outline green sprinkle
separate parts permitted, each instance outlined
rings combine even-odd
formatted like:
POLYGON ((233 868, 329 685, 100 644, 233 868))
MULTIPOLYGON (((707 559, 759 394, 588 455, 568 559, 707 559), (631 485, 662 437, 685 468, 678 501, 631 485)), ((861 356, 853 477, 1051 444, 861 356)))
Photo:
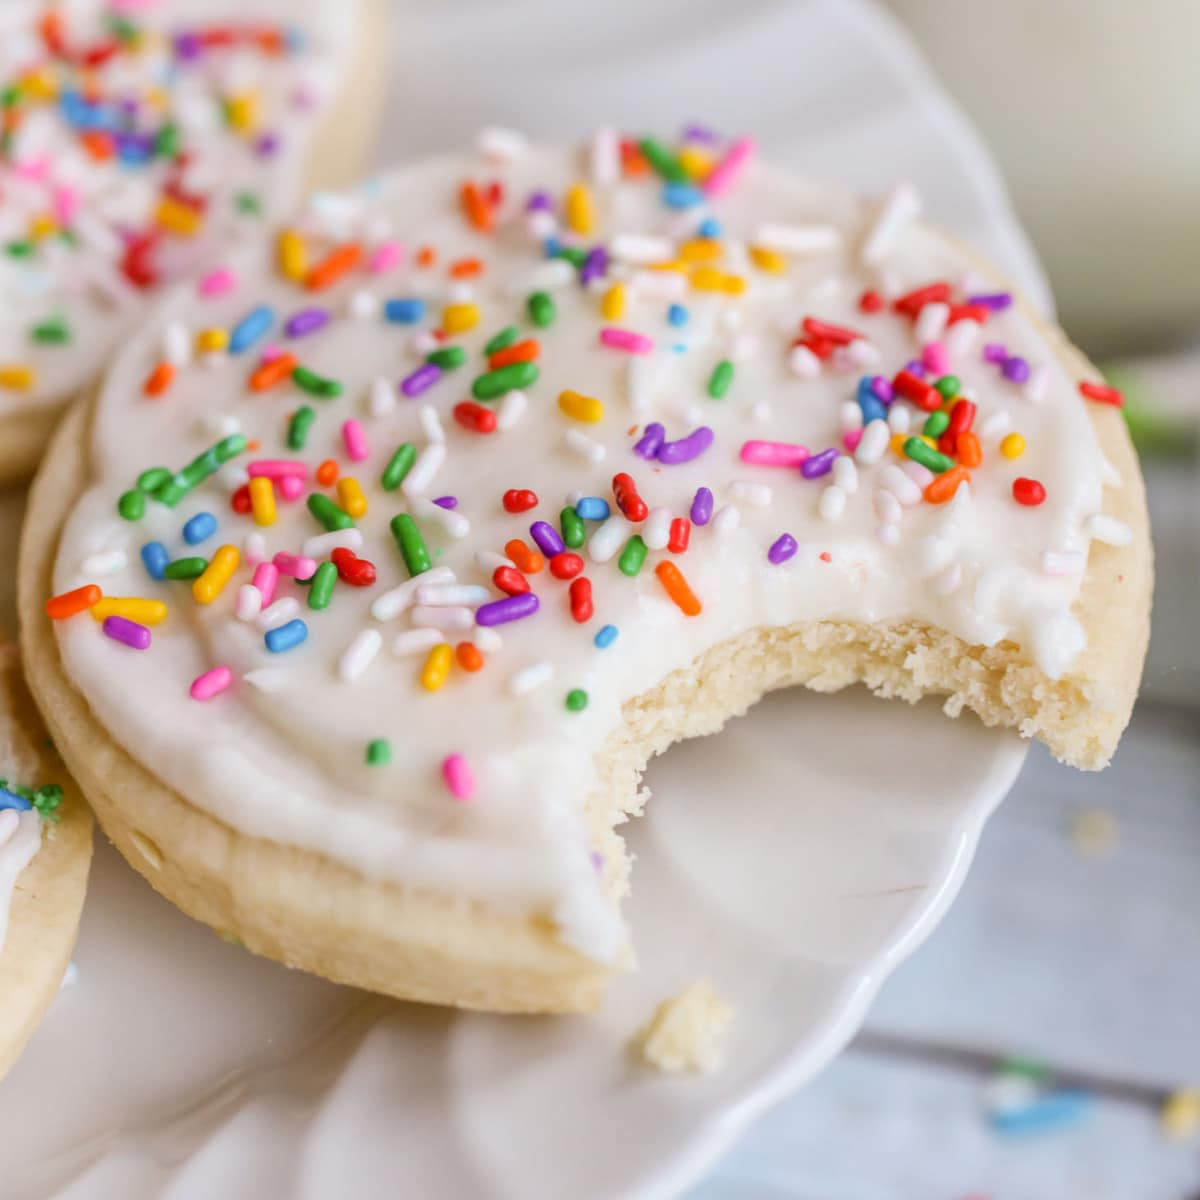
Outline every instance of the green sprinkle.
POLYGON ((488 400, 498 398, 510 391, 530 386, 537 380, 539 373, 537 365, 532 362, 516 362, 486 373, 477 377, 472 384, 472 393, 477 400, 488 400))
POLYGON ((530 319, 538 328, 545 328, 552 324, 556 316, 556 305, 551 295, 543 291, 531 293, 527 301, 527 308, 530 319))
POLYGON ((712 399, 719 399, 724 397, 730 388, 734 374, 733 364, 728 360, 722 360, 716 364, 710 377, 707 388, 708 394, 712 399))
POLYGON ((402 513, 394 517, 390 524, 390 529, 403 558, 410 575, 414 577, 432 568, 432 560, 419 528, 410 514, 402 513))
POLYGON ((223 464, 247 449, 247 438, 242 434, 233 434, 217 442, 213 449, 219 463, 223 464))
POLYGON ((519 338, 520 332, 517 326, 509 325, 498 332, 484 345, 484 353, 489 356, 513 345, 519 338))
POLYGON ((56 315, 34 326, 32 330, 32 337, 34 341, 43 344, 67 344, 70 340, 70 332, 64 317, 56 315))
POLYGON ((394 490, 402 484, 415 462, 417 455, 416 447, 411 443, 404 442, 400 444, 389 461, 382 475, 381 484, 384 489, 390 491, 394 490))
POLYGON ((22 91, 19 85, 15 84, 9 84, 0 91, 0 105, 6 108, 11 108, 18 104, 22 97, 22 91))
POLYGON ((136 489, 123 493, 120 497, 117 504, 119 515, 128 521, 138 521, 144 516, 146 500, 144 493, 136 489))
POLYGON ((292 414, 289 421, 286 440, 288 448, 295 451, 304 450, 308 435, 316 415, 314 409, 307 405, 303 405, 292 414))
POLYGON ((355 523, 351 517, 326 496, 320 493, 314 492, 307 497, 307 506, 310 512, 328 532, 353 528, 355 523))
POLYGON ((323 610, 329 606, 338 574, 337 568, 332 561, 323 561, 317 568, 311 582, 308 599, 308 608, 315 610, 323 610))
POLYGON ((172 473, 168 467, 154 467, 145 470, 138 476, 137 487, 142 491, 148 493, 155 493, 172 479, 172 473))
POLYGON ((178 151, 180 142, 178 126, 173 123, 168 123, 163 125, 155 136, 155 152, 159 157, 168 158, 173 157, 178 151))
POLYGON ((675 156, 657 140, 648 137, 640 140, 638 144, 643 155, 654 170, 667 182, 678 184, 688 184, 692 181, 675 156))
POLYGON ((959 393, 961 386, 959 378, 952 375, 948 375, 939 378, 934 385, 935 389, 946 399, 951 399, 959 393))
POLYGON ((641 535, 634 534, 627 542, 618 560, 618 566, 622 573, 633 578, 639 573, 644 563, 647 552, 647 547, 641 535))
POLYGON ((579 517, 574 507, 569 506, 562 509, 560 513, 560 525, 563 541, 570 548, 579 548, 584 544, 586 532, 583 519, 579 517))
POLYGON ((19 240, 10 242, 6 246, 6 251, 10 257, 17 258, 26 258, 32 256, 35 250, 35 243, 31 240, 19 240))
POLYGON ((555 257, 568 261, 578 270, 583 268, 587 258, 587 252, 581 248, 568 245, 562 245, 555 251, 555 257))
POLYGON ((10 782, 6 779, 0 777, 0 788, 22 798, 30 803, 43 819, 56 824, 60 818, 57 810, 63 802, 63 788, 58 785, 46 785, 36 790, 10 782))
POLYGON ((387 766, 392 760, 392 748, 389 740, 385 738, 376 738, 368 742, 366 752, 366 762, 368 766, 387 766))
POLYGON ((324 399, 338 398, 343 392, 343 387, 340 382, 321 376, 302 365, 298 365, 291 371, 291 378, 301 389, 308 393, 324 399))
POLYGON ((927 419, 923 426, 922 431, 924 435, 937 439, 941 434, 945 432, 949 424, 950 418, 948 413, 939 410, 932 413, 927 419))
POLYGON ((258 215, 262 210, 261 198, 255 193, 243 191, 236 195, 234 203, 238 212, 247 215, 258 215))
POLYGON ((190 556, 168 562, 163 569, 164 578, 175 580, 191 580, 200 576, 208 566, 208 560, 202 557, 190 556))
POLYGON ((576 688, 568 692, 565 698, 565 705, 569 712, 579 712, 585 709, 588 703, 588 695, 586 691, 582 689, 576 688))
POLYGON ((930 446, 920 438, 915 436, 910 436, 905 440, 903 447, 905 454, 911 459, 925 466, 930 470, 939 474, 944 472, 954 465, 953 460, 930 446))
POLYGON ((444 369, 453 369, 461 366, 467 361, 467 355, 465 349, 458 345, 440 348, 427 355, 426 362, 444 369))

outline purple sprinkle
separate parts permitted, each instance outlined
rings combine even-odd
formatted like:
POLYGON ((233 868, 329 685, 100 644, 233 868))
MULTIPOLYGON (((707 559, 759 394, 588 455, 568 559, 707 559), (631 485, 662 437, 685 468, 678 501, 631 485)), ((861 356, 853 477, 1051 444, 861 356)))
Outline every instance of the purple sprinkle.
POLYGON ((565 551, 565 546, 558 532, 547 522, 540 520, 530 525, 530 535, 543 553, 549 558, 565 551))
POLYGON ((658 461, 670 465, 680 464, 691 461, 703 454, 713 444, 714 434, 710 427, 700 426, 684 438, 671 442, 666 442, 659 448, 657 456, 658 461))
POLYGON ((891 381, 883 376, 877 375, 872 378, 870 387, 873 395, 884 404, 890 404, 894 398, 894 391, 891 381))
POLYGON ((425 362, 402 381, 400 387, 402 393, 407 397, 416 397, 425 392, 439 380, 443 373, 441 368, 434 363, 425 362))
POLYGON ((285 332, 290 337, 300 337, 318 330, 328 323, 329 317, 328 310, 321 308, 308 308, 300 311, 291 316, 285 324, 285 332))
POLYGON ((979 294, 967 297, 966 301, 967 305, 980 306, 995 312, 1004 311, 1013 304, 1013 294, 1006 292, 993 293, 979 294))
POLYGON ((1006 359, 1002 368, 1005 378, 1015 383, 1022 384, 1027 382, 1030 376, 1030 366, 1026 360, 1018 356, 1013 356, 1006 359))
POLYGON ((797 552, 798 546, 795 538, 790 533, 784 532, 771 545, 768 552, 768 558, 771 563, 778 565, 791 559, 797 552))
POLYGON ((608 257, 606 249, 602 246, 597 246, 588 253, 580 270, 579 281, 584 287, 594 280, 601 277, 608 271, 608 257))
POLYGON ((684 128, 682 140, 686 142, 696 142, 714 146, 719 142, 719 135, 710 127, 691 122, 684 128))
POLYGON ((927 375, 927 371, 924 363, 920 360, 911 360, 905 364, 905 370, 921 379, 925 379, 927 375))
POLYGON ((805 479, 812 479, 822 476, 830 472, 834 461, 839 455, 839 451, 835 448, 830 448, 806 459, 800 466, 800 472, 805 479))
POLYGON ((591 861, 594 869, 598 871, 602 869, 604 865, 604 858, 599 852, 593 851, 591 853, 591 861))
POLYGON ((704 486, 697 488, 690 510, 690 519, 695 526, 706 526, 710 519, 713 511, 714 498, 711 490, 704 486))
POLYGON ((458 501, 457 497, 450 495, 439 497, 432 502, 436 505, 445 509, 457 509, 458 501))
POLYGON ((1004 345, 997 343, 988 343, 984 345, 982 353, 983 361, 995 364, 1004 364, 1008 358, 1008 353, 1004 345))
POLYGON ((186 61, 193 60, 200 57, 204 50, 203 41, 199 34, 186 32, 176 36, 174 44, 175 55, 178 59, 186 61))
POLYGON ((481 605, 476 611, 475 618, 479 626, 493 626, 530 616, 538 610, 539 604, 537 595, 531 592, 509 596, 481 605))
POLYGON ((259 157, 266 158, 273 157, 278 151, 280 144, 280 137, 275 132, 265 132, 257 138, 254 145, 255 151, 259 157))
POLYGON ((110 638, 138 650, 146 650, 151 645, 151 632, 146 626, 117 615, 110 615, 104 619, 102 627, 104 634, 110 638))
POLYGON ((553 209, 553 204, 550 194, 542 189, 534 192, 530 195, 526 205, 526 210, 530 212, 539 211, 549 211, 553 209))
POLYGON ((644 458, 650 460, 655 458, 665 439, 665 428, 661 423, 651 422, 646 426, 642 436, 633 447, 634 452, 644 458))

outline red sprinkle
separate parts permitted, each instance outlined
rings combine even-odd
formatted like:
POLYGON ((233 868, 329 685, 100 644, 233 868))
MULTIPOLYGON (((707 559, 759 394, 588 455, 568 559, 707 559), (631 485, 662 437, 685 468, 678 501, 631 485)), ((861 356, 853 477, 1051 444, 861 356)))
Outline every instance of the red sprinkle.
POLYGON ((591 581, 586 577, 581 575, 571 583, 569 590, 569 601, 572 617, 578 623, 584 623, 592 617, 594 610, 591 581))
POLYGON ((924 411, 932 412, 941 406, 943 399, 935 387, 907 370, 902 370, 893 378, 893 388, 896 393, 908 400, 924 411))
POLYGON ((793 346, 808 348, 818 359, 825 360, 830 358, 836 348, 836 344, 833 340, 809 336, 798 338, 793 342, 793 346))
POLYGON ((951 306, 946 324, 950 325, 963 320, 970 320, 980 324, 986 323, 990 315, 990 310, 981 305, 963 304, 951 306))
POLYGON ((510 513, 523 513, 537 506, 539 501, 536 493, 529 489, 509 489, 504 494, 502 500, 503 508, 510 513))
POLYGON ((687 518, 679 517, 672 520, 669 530, 668 550, 672 553, 678 554, 686 551, 690 542, 691 523, 687 518))
POLYGON ((495 412, 481 405, 471 401, 462 401, 454 407, 453 412, 456 421, 465 428, 480 433, 490 433, 495 430, 497 421, 495 412))
POLYGON ((359 558, 347 547, 338 547, 333 550, 330 557, 337 569, 340 578, 351 586, 360 587, 372 586, 376 580, 376 568, 371 561, 359 558))
POLYGON ((949 300, 951 290, 949 282, 939 281, 914 290, 896 299, 892 305, 893 311, 914 318, 918 315, 923 306, 932 302, 945 302, 949 300))
POLYGON ((232 493, 230 500, 231 507, 234 512, 243 515, 250 513, 252 506, 249 491, 248 484, 243 484, 232 493))
POLYGON ((863 292, 859 300, 859 310, 868 314, 874 314, 880 312, 884 306, 884 300, 880 293, 874 290, 868 290, 863 292))
POLYGON ((484 666, 484 657, 480 650, 473 643, 464 641, 457 645, 455 651, 456 658, 460 666, 468 672, 476 672, 484 666))
POLYGON ((557 578, 564 580, 571 579, 580 574, 584 568, 583 559, 578 555, 568 551, 564 551, 551 557, 548 564, 551 574, 557 578))
POLYGON ((514 567, 508 566, 498 566, 493 573, 492 580, 497 588, 509 595, 517 595, 526 593, 530 591, 530 584, 523 574, 514 567))
POLYGON ((1096 402, 1108 404, 1119 408, 1123 407, 1124 399, 1122 391, 1107 384, 1090 381, 1082 381, 1079 385, 1079 391, 1086 398, 1096 402))
POLYGON ((1037 506, 1044 502, 1046 495, 1045 487, 1038 481, 1030 478, 1021 477, 1014 480, 1012 491, 1015 500, 1019 503, 1026 506, 1037 506))
POLYGON ((613 494, 619 509, 628 520, 637 523, 645 520, 648 514, 648 507, 638 492, 636 484, 632 477, 626 473, 619 473, 613 477, 612 484, 613 494))
POLYGON ((840 345, 847 345, 856 340, 862 339, 863 335, 846 328, 824 322, 811 316, 803 319, 802 328, 809 337, 816 339, 822 339, 840 345))

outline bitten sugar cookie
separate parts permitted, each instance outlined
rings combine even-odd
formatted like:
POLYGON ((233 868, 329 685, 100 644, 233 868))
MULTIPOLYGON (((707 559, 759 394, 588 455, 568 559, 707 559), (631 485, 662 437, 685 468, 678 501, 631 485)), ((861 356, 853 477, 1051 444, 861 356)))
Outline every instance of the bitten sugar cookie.
POLYGON ((617 906, 629 866, 613 826, 637 809, 644 761, 680 737, 711 732, 771 688, 797 683, 829 691, 860 680, 884 696, 946 695, 947 706, 1040 738, 1069 763, 1096 768, 1110 757, 1131 710, 1146 640, 1151 561, 1140 478, 1112 388, 954 244, 913 220, 917 200, 904 188, 877 205, 757 164, 749 140, 721 141, 700 130, 676 147, 600 134, 581 154, 531 150, 512 134, 489 132, 478 155, 417 165, 309 212, 274 240, 222 263, 232 287, 175 292, 56 441, 34 491, 21 561, 23 623, 33 684, 66 756, 112 838, 154 885, 189 912, 285 962, 398 996, 504 1010, 587 1009, 627 952, 617 906), (194 360, 153 396, 145 388, 173 344, 192 346, 194 360))
POLYGON ((92 851, 92 815, 54 753, 23 681, 15 646, 0 644, 0 1078, 10 1068, 59 990, 77 934, 92 851))
POLYGON ((249 235, 293 203, 304 181, 346 184, 355 172, 365 133, 377 44, 365 25, 375 0, 328 4, 315 0, 85 0, 51 3, 6 0, 0 15, 0 301, 0 483, 31 472, 59 413, 99 372, 115 345, 141 319, 162 284, 186 277, 233 238, 249 235), (353 93, 346 80, 354 63, 353 93))

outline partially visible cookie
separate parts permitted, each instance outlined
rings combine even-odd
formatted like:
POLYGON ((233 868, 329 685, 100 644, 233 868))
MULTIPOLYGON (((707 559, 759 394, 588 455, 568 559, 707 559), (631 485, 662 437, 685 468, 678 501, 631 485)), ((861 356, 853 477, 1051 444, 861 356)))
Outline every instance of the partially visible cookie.
POLYGON ((59 760, 24 683, 15 646, 0 647, 0 1078, 12 1066, 59 990, 76 939, 92 853, 92 815, 59 760))

